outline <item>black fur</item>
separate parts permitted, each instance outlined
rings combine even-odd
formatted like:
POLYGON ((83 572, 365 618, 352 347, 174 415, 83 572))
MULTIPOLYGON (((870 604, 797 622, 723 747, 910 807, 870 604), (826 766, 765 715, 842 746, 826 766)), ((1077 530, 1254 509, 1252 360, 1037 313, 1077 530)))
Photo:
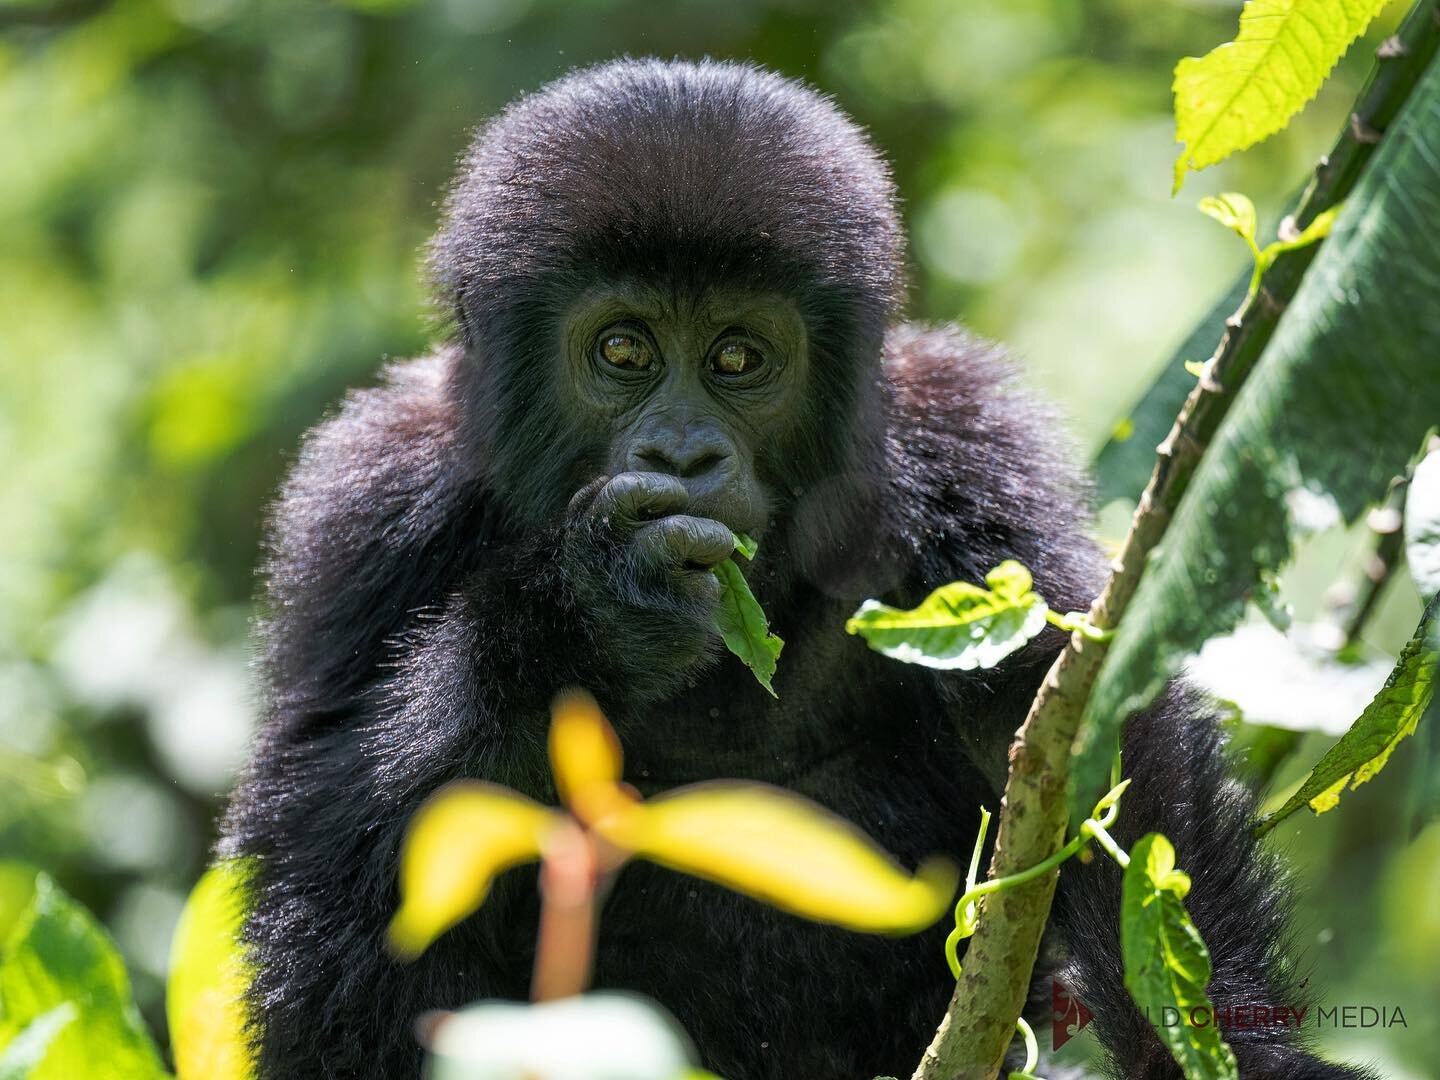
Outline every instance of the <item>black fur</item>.
MULTIPOLYGON (((1061 639, 1050 631, 995 672, 940 673, 883 659, 840 631, 844 618, 868 595, 908 605, 950 579, 977 580, 1003 558, 1020 558, 1057 609, 1084 608, 1102 578, 1101 562, 1086 538, 1083 484, 1047 410, 1018 390, 997 351, 957 330, 894 326, 902 296, 902 244, 888 172, 863 137, 828 101, 795 84, 744 66, 626 61, 577 73, 518 103, 481 132, 463 166, 432 256, 438 285, 458 324, 454 343, 388 370, 381 387, 356 393, 309 437, 275 512, 267 573, 268 721, 226 819, 222 853, 258 856, 255 905, 246 930, 259 969, 250 998, 265 1077, 403 1077, 419 1069, 411 1022, 424 1010, 526 993, 537 915, 533 870, 508 872, 480 912, 407 967, 386 956, 381 933, 395 906, 396 852, 406 821, 422 799, 451 777, 480 776, 553 800, 543 752, 548 703, 562 687, 588 687, 615 721, 627 749, 627 777, 645 792, 718 775, 779 782, 836 809, 909 864, 932 852, 967 855, 981 804, 997 807, 1006 746, 1061 639), (556 319, 577 293, 607 275, 627 275, 686 295, 720 282, 783 291, 802 313, 811 358, 802 406, 774 444, 751 448, 772 505, 752 583, 786 644, 772 702, 712 641, 662 640, 576 580, 572 497, 604 469, 597 431, 565 401, 554 364, 556 319)), ((946 926, 896 941, 816 926, 672 872, 638 863, 623 871, 603 911, 595 980, 654 996, 686 1025, 711 1068, 733 1080, 909 1075, 952 988, 940 949, 946 926)), ((1274 868, 1247 837, 1251 802, 1225 779, 1217 729, 1199 706, 1176 697, 1130 726, 1123 837, 1164 830, 1196 881, 1189 904, 1213 952, 1219 1002, 1297 1003, 1280 961, 1284 901, 1274 868)), ((1057 921, 1072 949, 1070 972, 1125 1076, 1176 1075, 1120 984, 1115 927, 1119 877, 1100 861, 1066 873, 1057 921)), ((1247 1078, 1351 1077, 1271 1035, 1237 1045, 1247 1078)))

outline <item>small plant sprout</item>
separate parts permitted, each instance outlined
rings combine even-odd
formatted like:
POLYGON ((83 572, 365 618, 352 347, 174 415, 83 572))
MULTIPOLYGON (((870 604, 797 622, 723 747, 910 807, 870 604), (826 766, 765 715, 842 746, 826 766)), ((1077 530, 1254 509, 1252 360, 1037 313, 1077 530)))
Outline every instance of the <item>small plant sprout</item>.
POLYGON ((925 860, 913 876, 906 874, 854 826, 796 795, 765 785, 731 780, 697 784, 645 800, 621 782, 622 753, 618 739, 592 698, 570 693, 556 701, 549 738, 550 763, 563 810, 546 807, 514 791, 479 781, 455 781, 438 792, 416 813, 402 848, 400 872, 401 905, 389 928, 389 946, 401 958, 413 958, 482 904, 495 877, 509 867, 540 860, 542 909, 532 996, 539 1001, 581 992, 588 983, 594 941, 595 901, 599 880, 635 856, 720 884, 800 916, 862 932, 905 935, 932 925, 954 895, 959 873, 944 859, 925 860))
POLYGON ((1259 290, 1262 277, 1280 254, 1307 246, 1327 236, 1341 208, 1338 204, 1322 212, 1302 231, 1295 230, 1288 220, 1282 225, 1280 238, 1262 248, 1257 244, 1258 218, 1253 202, 1242 193, 1230 192, 1202 198, 1198 204, 1199 210, 1239 235, 1251 252, 1254 265, 1246 297, 1253 297, 1259 290))

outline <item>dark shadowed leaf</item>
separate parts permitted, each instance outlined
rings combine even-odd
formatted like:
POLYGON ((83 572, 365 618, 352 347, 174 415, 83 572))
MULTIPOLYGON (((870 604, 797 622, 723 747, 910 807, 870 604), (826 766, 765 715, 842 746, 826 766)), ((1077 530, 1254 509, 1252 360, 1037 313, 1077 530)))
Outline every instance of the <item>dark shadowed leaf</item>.
POLYGON ((1151 832, 1133 845, 1122 885, 1122 947, 1125 983, 1133 999, 1155 1021, 1167 1007, 1178 1010, 1182 1022, 1175 1024, 1155 1023, 1156 1031, 1180 1065, 1187 1080, 1231 1080, 1238 1077, 1237 1062, 1213 1022, 1198 1027, 1186 1022, 1193 1008, 1211 1008, 1206 992, 1211 972, 1210 953, 1182 903, 1191 886, 1189 876, 1175 868, 1175 851, 1165 836, 1151 832))
POLYGON ((1211 636, 1235 626, 1263 571, 1278 569, 1289 558, 1301 508, 1321 503, 1345 520, 1355 520, 1405 466, 1440 413, 1440 383, 1435 367, 1440 344, 1440 305, 1434 301, 1440 281, 1440 64, 1431 66, 1387 135, 1311 267, 1264 355, 1212 442, 1122 621, 1087 707, 1073 773, 1072 816, 1079 821, 1109 777, 1116 735, 1125 717, 1153 699, 1184 657, 1211 636))
POLYGON ((1213 355, 1224 333, 1226 319, 1237 311, 1246 295, 1251 273, 1248 268, 1200 321, 1189 336, 1164 363, 1157 377, 1124 419, 1117 424, 1110 438, 1101 448, 1093 464, 1096 504, 1102 506, 1116 499, 1136 500, 1144 489, 1155 466, 1155 449, 1168 433, 1197 377, 1184 367, 1185 361, 1205 361, 1213 355))

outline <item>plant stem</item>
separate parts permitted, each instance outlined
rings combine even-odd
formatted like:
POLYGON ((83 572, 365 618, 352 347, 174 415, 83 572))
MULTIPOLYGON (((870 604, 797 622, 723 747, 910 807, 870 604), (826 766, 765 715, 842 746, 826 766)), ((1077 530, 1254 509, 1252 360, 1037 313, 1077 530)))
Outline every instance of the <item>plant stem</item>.
MULTIPOLYGON (((1187 399, 1169 435, 1158 448, 1156 464, 1106 586, 1092 606, 1088 622, 1102 630, 1114 628, 1136 591, 1147 557, 1160 540, 1218 425, 1260 356, 1319 245, 1280 254, 1262 277, 1261 286, 1232 318, 1207 372, 1187 399)), ((999 1071, 1024 1004, 1057 879, 1054 872, 990 897, 947 1011, 914 1076, 914 1080, 988 1080, 999 1071)), ((1071 749, 1085 704, 1109 644, 1075 633, 1051 667, 1010 749, 1010 764, 990 876, 1007 877, 1043 861, 1062 844, 1068 819, 1067 786, 1071 749)), ((1398 112, 1440 43, 1439 0, 1421 0, 1397 34, 1377 54, 1379 61, 1342 136, 1317 169, 1287 227, 1298 231, 1348 195, 1375 148, 1375 138, 1398 112)))
POLYGON ((577 995, 587 988, 592 973, 596 917, 595 899, 599 868, 598 854, 590 834, 575 822, 557 829, 545 853, 540 873, 541 911, 531 992, 532 1000, 537 1002, 577 995))

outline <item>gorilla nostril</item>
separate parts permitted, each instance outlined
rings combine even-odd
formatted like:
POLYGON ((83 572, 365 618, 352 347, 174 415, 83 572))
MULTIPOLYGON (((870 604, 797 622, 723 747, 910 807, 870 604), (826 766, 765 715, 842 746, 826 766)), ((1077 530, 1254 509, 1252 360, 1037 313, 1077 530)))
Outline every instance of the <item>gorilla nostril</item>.
POLYGON ((722 464, 726 456, 715 452, 709 452, 700 456, 683 468, 681 475, 682 479, 692 479, 714 471, 722 464))

